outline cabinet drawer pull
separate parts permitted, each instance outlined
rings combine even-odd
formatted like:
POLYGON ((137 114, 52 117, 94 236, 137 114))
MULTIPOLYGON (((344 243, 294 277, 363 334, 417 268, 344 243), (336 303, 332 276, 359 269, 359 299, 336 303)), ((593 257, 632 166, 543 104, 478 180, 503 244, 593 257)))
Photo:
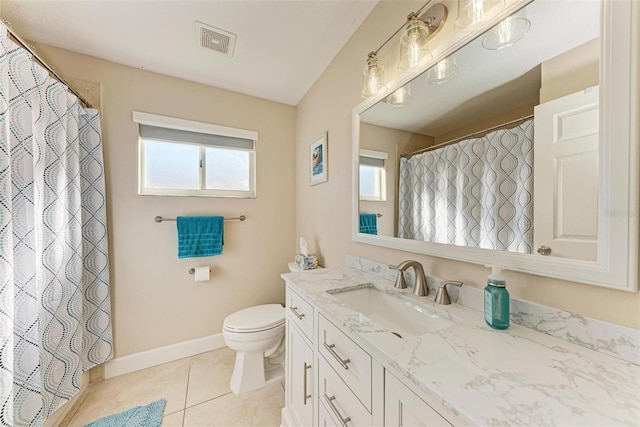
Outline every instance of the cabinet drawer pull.
POLYGON ((290 309, 299 320, 302 320, 305 315, 306 314, 300 313, 297 311, 298 307, 290 307, 290 309))
POLYGON ((331 409, 340 421, 340 422, 343 427, 347 427, 347 423, 351 421, 350 417, 343 418, 336 407, 333 402, 335 399, 335 395, 330 397, 325 393, 324 392, 324 397, 327 403, 331 409))
POLYGON ((330 353, 341 365, 345 370, 348 370, 349 368, 347 364, 350 363, 350 359, 343 359, 334 351, 335 344, 331 344, 329 345, 325 342, 323 345, 330 353))
POLYGON ((303 373, 304 377, 303 386, 303 391, 304 395, 303 400, 303 404, 305 405, 307 404, 307 400, 311 398, 311 394, 307 394, 307 386, 308 382, 307 377, 307 372, 311 367, 311 365, 308 365, 305 361, 304 364, 304 369, 303 373))

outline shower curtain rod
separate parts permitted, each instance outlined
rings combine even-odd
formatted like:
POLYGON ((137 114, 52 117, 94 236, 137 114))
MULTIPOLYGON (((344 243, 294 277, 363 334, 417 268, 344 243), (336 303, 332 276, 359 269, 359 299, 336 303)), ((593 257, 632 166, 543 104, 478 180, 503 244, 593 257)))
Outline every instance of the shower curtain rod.
POLYGON ((450 145, 475 136, 494 130, 502 128, 520 122, 525 121, 534 117, 534 115, 529 115, 505 123, 474 132, 436 145, 425 148, 406 154, 399 156, 402 158, 409 158, 415 155, 434 150, 440 148, 444 146, 450 145))
POLYGON ((2 22, 11 39, 20 45, 31 54, 33 59, 42 65, 53 77, 66 86, 68 90, 74 94, 85 107, 89 108, 93 108, 92 105, 81 96, 50 66, 35 52, 35 48, 29 45, 14 31, 10 28, 11 24, 6 20, 2 19, 2 22))

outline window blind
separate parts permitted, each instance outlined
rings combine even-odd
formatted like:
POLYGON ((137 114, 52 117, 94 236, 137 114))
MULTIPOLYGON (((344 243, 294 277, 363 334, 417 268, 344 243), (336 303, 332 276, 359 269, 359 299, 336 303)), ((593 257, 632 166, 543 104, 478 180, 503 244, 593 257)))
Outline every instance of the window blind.
POLYGON ((239 149, 250 150, 254 150, 254 141, 249 139, 232 137, 205 133, 166 128, 139 123, 139 133, 141 138, 172 142, 180 142, 221 147, 227 147, 239 149))
POLYGON ((363 165, 377 167, 383 168, 384 166, 384 159, 364 156, 359 156, 360 165, 363 165))

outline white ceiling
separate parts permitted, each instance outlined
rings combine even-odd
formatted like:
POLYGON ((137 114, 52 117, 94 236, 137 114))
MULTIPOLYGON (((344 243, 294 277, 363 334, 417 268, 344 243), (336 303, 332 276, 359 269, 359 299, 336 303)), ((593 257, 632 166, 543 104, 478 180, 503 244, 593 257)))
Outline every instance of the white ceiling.
POLYGON ((65 1, 2 0, 0 13, 23 38, 135 67, 292 105, 298 103, 375 6, 378 0, 335 1, 331 0, 263 1, 234 0, 220 1, 110 1, 101 0, 65 1), (234 58, 230 58, 201 49, 196 42, 195 20, 237 34, 234 58))

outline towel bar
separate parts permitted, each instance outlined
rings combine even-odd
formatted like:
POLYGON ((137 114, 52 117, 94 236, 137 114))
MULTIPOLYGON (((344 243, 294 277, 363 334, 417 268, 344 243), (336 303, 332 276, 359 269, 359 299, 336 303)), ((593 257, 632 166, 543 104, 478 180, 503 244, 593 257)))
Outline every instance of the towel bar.
MULTIPOLYGON (((176 218, 164 218, 161 216, 155 216, 154 221, 159 223, 165 221, 176 221, 176 218)), ((225 218, 225 221, 245 221, 246 217, 245 215, 240 215, 239 217, 227 218, 225 218)))

